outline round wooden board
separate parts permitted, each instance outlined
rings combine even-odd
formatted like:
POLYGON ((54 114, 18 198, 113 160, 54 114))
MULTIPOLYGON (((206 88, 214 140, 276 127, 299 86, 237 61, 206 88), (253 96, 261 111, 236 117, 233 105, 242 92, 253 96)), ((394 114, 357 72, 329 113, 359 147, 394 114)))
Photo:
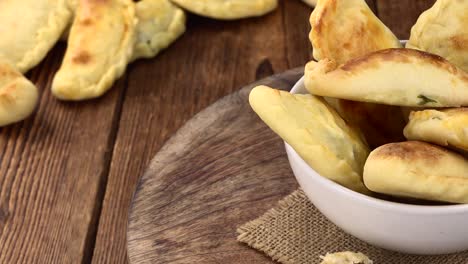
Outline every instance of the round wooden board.
POLYGON ((295 190, 298 186, 288 164, 282 140, 277 136, 257 117, 248 104, 248 94, 253 87, 259 84, 263 84, 288 91, 302 75, 302 69, 294 69, 284 73, 266 78, 218 101, 192 118, 170 139, 154 158, 146 172, 140 180, 134 198, 129 218, 128 236, 128 256, 131 264, 150 263, 274 263, 270 259, 236 240, 236 229, 245 222, 256 218, 275 205, 278 200, 295 190))

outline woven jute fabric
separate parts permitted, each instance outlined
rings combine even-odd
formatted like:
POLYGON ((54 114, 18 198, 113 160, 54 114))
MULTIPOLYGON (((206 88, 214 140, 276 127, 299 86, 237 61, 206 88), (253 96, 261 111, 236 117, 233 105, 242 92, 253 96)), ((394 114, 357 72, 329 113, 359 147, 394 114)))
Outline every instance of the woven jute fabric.
POLYGON ((345 233, 324 217, 307 198, 302 190, 297 190, 279 202, 275 208, 271 209, 259 218, 249 222, 238 228, 238 240, 264 253, 280 263, 289 264, 303 264, 320 263, 319 255, 324 255, 328 252, 350 251, 361 252, 367 255, 377 264, 468 264, 468 252, 448 255, 428 256, 408 255, 389 251, 374 247, 345 233))

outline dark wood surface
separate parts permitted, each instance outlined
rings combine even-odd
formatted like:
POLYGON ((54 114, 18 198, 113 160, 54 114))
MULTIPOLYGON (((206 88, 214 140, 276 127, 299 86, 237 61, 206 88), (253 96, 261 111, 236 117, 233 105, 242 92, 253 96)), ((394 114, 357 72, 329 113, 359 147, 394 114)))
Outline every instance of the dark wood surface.
MULTIPOLYGON (((131 210, 128 231, 128 252, 131 263, 243 263, 273 263, 269 259, 236 241, 236 230, 242 223, 254 219, 261 212, 273 207, 278 200, 298 188, 296 181, 290 170, 282 141, 257 117, 248 104, 248 94, 254 85, 250 85, 222 99, 198 114, 183 126, 164 146, 154 158, 138 185, 131 210)), ((303 74, 302 67, 263 80, 257 83, 288 90, 303 74)))
MULTIPOLYGON (((103 98, 79 103, 62 103, 53 98, 49 90, 51 80, 60 63, 65 48, 63 44, 58 45, 41 64, 28 74, 41 91, 39 107, 35 114, 24 122, 0 129, 0 263, 126 263, 126 227, 131 198, 139 177, 143 174, 151 159, 171 135, 195 114, 220 98, 258 79, 302 65, 310 58, 311 50, 307 35, 309 30, 308 18, 311 10, 298 0, 283 0, 276 11, 264 17, 228 22, 222 22, 193 16, 189 17, 187 31, 175 44, 154 59, 138 61, 130 65, 126 73, 103 98)), ((400 1, 378 0, 369 2, 384 22, 402 38, 408 38, 410 27, 421 11, 432 4, 433 0, 410 0, 400 1)))

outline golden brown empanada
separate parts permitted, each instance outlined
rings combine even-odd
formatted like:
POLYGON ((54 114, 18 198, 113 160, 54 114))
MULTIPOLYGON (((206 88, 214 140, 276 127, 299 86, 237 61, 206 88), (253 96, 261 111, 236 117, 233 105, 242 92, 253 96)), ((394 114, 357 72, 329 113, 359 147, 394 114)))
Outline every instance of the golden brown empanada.
MULTIPOLYGON (((312 13, 310 21, 312 28, 309 36, 314 47, 314 55, 316 59, 331 59, 340 64, 375 51, 390 48, 397 48, 402 46, 393 34, 372 12, 365 2, 361 0, 324 0, 319 3, 312 13)), ((389 106, 330 98, 324 98, 347 122, 360 128, 371 148, 374 148, 383 144, 404 140, 402 132, 405 122, 400 108, 395 106, 389 106)))
POLYGON ((0 58, 9 62, 22 73, 27 71, 38 64, 46 55, 58 40, 71 18, 71 13, 69 9, 67 0, 0 0, 0 58))
POLYGON ((167 47, 185 31, 185 25, 186 19, 184 11, 173 4, 168 0, 142 0, 136 3, 136 15, 138 19, 138 23, 136 29, 136 41, 133 56, 133 60, 139 58, 148 58, 156 56, 159 52, 161 50, 167 47))
POLYGON ((23 120, 32 113, 37 103, 38 97, 37 88, 19 72, 8 62, 4 61, 0 61, 0 126, 3 126, 23 120))
POLYGON ((441 147, 418 141, 406 141, 408 142, 392 143, 380 147, 371 152, 365 164, 364 171, 364 181, 366 186, 371 190, 375 192, 396 196, 456 203, 468 203, 468 160, 456 153, 445 149, 441 147))
POLYGON ((420 15, 416 23, 412 28, 410 38, 406 46, 408 48, 420 49, 443 57, 463 70, 468 72, 468 1, 464 0, 438 0, 432 7, 420 15))
POLYGON ((122 75, 132 55, 135 36, 135 28, 136 22, 134 4, 131 0, 80 0, 70 32, 67 49, 61 66, 54 78, 52 85, 52 91, 55 96, 64 100, 82 100, 100 96, 110 88, 116 79, 122 75))
POLYGON ((359 101, 379 103, 392 105, 422 107, 455 107, 468 105, 468 74, 439 56, 412 49, 388 49, 369 54, 352 60, 342 65, 338 66, 336 62, 326 59, 316 62, 309 62, 305 69, 305 86, 310 93, 317 95, 359 101))
POLYGON ((451 146, 468 151, 468 108, 452 108, 450 109, 434 110, 432 109, 420 111, 412 111, 409 117, 409 122, 405 128, 404 133, 407 138, 411 140, 419 140, 433 143, 444 146, 451 146))
POLYGON ((300 156, 319 174, 353 190, 366 193, 367 191, 362 182, 362 170, 369 151, 368 147, 358 131, 351 127, 321 98, 308 94, 292 94, 288 92, 277 90, 264 86, 257 86, 250 92, 249 101, 253 109, 270 128, 295 149, 300 156))
POLYGON ((171 0, 172 2, 189 11, 199 15, 224 20, 230 20, 263 15, 270 12, 276 8, 278 4, 278 0, 171 0))
POLYGON ((344 63, 353 58, 359 57, 371 52, 383 49, 401 47, 399 41, 395 36, 373 13, 364 0, 320 0, 312 13, 310 18, 311 30, 309 35, 313 48, 313 57, 317 60, 326 59, 326 58, 335 60, 338 65, 344 63))

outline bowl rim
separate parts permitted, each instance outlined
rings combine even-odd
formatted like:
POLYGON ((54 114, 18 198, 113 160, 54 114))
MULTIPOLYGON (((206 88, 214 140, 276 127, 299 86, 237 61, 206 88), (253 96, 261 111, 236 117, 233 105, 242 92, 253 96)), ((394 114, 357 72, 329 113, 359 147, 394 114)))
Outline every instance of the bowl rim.
MULTIPOLYGON (((414 214, 432 214, 430 215, 439 214, 437 215, 446 214, 451 214, 464 212, 468 212, 468 204, 438 205, 423 205, 405 204, 397 202, 389 201, 365 195, 347 188, 327 178, 322 176, 306 163, 298 153, 286 142, 284 142, 286 151, 293 154, 300 164, 308 172, 307 177, 315 177, 321 184, 325 185, 339 193, 352 199, 356 199, 361 202, 371 207, 382 209, 386 209, 414 214)), ((304 75, 294 85, 290 92, 295 94, 300 88, 304 88, 304 75)), ((290 159, 289 155, 287 159, 290 159)))

